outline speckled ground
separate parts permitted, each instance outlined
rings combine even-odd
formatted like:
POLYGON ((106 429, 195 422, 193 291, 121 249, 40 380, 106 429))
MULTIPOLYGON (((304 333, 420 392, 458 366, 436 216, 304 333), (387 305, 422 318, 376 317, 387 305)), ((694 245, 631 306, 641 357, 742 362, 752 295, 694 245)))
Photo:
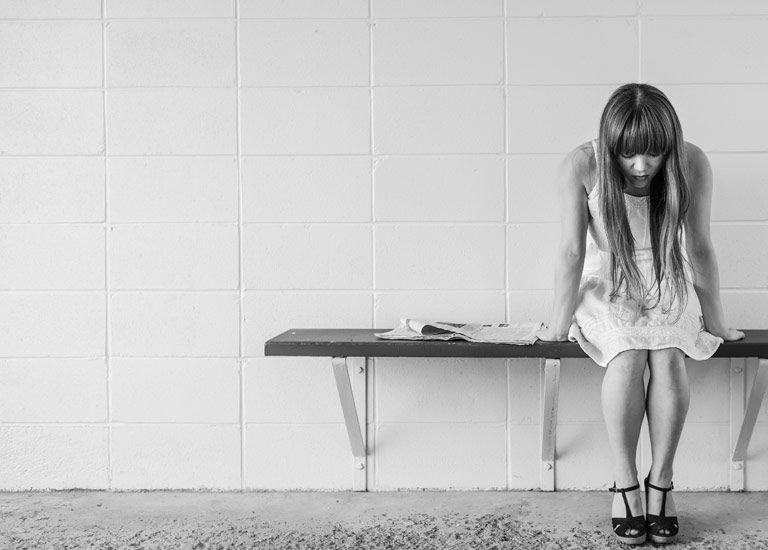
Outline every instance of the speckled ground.
MULTIPOLYGON (((0 493, 0 549, 96 549, 103 550, 136 549, 222 550, 227 549, 326 549, 404 549, 435 550, 481 549, 486 550, 539 549, 628 548, 611 538, 609 517, 610 496, 606 493, 474 492, 317 493, 197 493, 173 492, 115 493, 78 491, 45 493, 0 493)), ((676 499, 681 519, 682 537, 673 549, 740 550, 768 550, 768 493, 677 493, 676 499)))

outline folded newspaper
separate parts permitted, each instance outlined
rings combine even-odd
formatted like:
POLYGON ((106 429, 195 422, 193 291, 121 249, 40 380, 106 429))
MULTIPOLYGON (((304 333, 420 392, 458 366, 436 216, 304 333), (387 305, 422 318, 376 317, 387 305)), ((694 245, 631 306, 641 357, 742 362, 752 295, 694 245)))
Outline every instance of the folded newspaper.
POLYGON ((421 321, 412 319, 401 319, 399 326, 391 331, 376 334, 378 338, 400 340, 449 340, 460 339, 475 342, 527 345, 532 345, 537 339, 536 332, 541 328, 542 323, 536 322, 509 324, 450 323, 444 322, 421 321))

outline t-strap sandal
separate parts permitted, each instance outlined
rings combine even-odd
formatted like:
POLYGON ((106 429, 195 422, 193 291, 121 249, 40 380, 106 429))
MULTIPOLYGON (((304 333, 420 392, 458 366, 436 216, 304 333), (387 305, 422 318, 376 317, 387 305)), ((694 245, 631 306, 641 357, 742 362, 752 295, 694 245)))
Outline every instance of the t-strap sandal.
POLYGON ((654 485, 649 482, 649 478, 646 478, 644 482, 646 490, 646 501, 649 488, 659 491, 663 493, 660 515, 647 514, 646 527, 649 539, 656 544, 666 544, 674 541, 679 529, 677 516, 666 517, 665 511, 667 493, 674 488, 672 482, 668 488, 662 488, 654 485), (672 534, 664 535, 660 534, 661 530, 665 530, 672 534))
POLYGON ((633 516, 625 493, 640 489, 639 483, 629 488, 617 488, 615 482, 614 485, 609 491, 622 494, 623 499, 626 510, 626 517, 620 518, 613 517, 612 522, 614 534, 620 542, 631 545, 643 544, 646 540, 646 524, 644 515, 633 516), (632 530, 638 531, 636 535, 631 534, 632 530))

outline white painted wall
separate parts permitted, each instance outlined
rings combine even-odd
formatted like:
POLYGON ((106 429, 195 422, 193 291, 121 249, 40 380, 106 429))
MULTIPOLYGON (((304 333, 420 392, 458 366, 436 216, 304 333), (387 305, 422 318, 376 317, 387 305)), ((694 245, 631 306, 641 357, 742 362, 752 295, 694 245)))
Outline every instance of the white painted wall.
MULTIPOLYGON (((546 319, 551 306, 553 258, 558 231, 553 172, 564 152, 595 135, 600 111, 612 88, 627 81, 649 81, 665 90, 679 110, 688 138, 709 153, 716 175, 713 229, 728 316, 739 327, 768 328, 768 114, 768 4, 759 0, 728 2, 709 0, 293 0, 70 0, 0 1, 0 395, 0 489, 348 489, 353 485, 350 452, 328 359, 263 358, 263 341, 290 327, 391 327, 403 316, 496 322, 546 319)), ((370 487, 374 490, 430 488, 526 489, 538 487, 539 370, 536 360, 377 360, 369 370, 370 487)), ((602 369, 584 361, 563 361, 557 487, 598 489, 610 482, 609 456, 598 402, 602 369)), ((715 360, 689 366, 694 396, 677 463, 677 487, 715 489, 728 486, 730 438, 728 362, 715 360)), ((750 451, 745 478, 749 489, 768 489, 768 410, 762 411, 750 451)))

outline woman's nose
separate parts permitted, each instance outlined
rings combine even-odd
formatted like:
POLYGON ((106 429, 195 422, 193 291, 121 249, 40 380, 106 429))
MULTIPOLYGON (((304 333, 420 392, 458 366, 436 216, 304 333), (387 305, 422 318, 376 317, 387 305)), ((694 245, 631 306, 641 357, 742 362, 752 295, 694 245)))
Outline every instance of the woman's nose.
POLYGON ((647 164, 647 159, 642 155, 638 155, 634 158, 633 163, 633 167, 639 172, 641 172, 646 168, 647 164))

